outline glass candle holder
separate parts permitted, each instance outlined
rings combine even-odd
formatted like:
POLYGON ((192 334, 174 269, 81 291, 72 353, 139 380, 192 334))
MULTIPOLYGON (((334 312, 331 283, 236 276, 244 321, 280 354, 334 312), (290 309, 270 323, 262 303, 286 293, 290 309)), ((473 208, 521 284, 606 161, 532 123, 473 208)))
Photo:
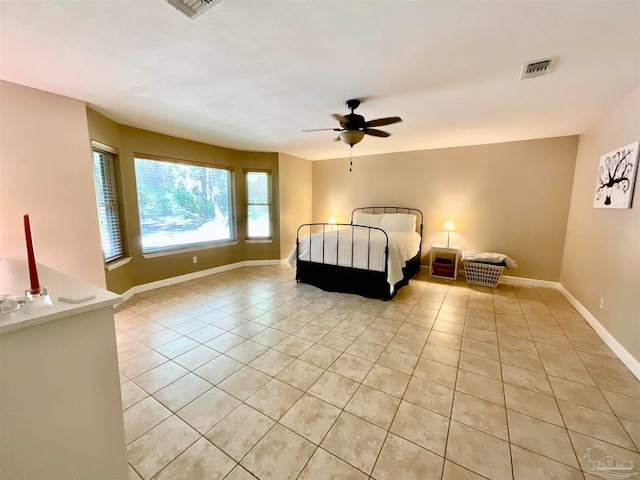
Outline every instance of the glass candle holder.
POLYGON ((29 301, 31 301, 39 297, 46 296, 48 295, 48 291, 46 286, 42 286, 36 289, 29 289, 25 290, 25 298, 29 301))
POLYGON ((14 299, 9 295, 0 295, 0 314, 5 313, 12 313, 20 308, 20 303, 14 299))
POLYGON ((53 307, 51 300, 48 293, 47 287, 43 286, 37 289, 29 289, 25 290, 25 297, 26 301, 25 306, 25 313, 32 313, 37 310, 42 309, 53 307))

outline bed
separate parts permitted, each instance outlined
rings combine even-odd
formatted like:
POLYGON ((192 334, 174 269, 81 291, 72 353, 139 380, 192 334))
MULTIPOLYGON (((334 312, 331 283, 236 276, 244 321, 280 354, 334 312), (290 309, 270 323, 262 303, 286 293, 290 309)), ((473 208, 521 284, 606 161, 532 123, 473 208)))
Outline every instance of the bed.
POLYGON ((352 293, 371 298, 391 299, 420 269, 423 215, 419 209, 400 207, 362 207, 353 210, 350 224, 314 223, 300 225, 297 232, 296 244, 288 259, 290 265, 296 269, 296 281, 316 286, 326 291, 352 293))

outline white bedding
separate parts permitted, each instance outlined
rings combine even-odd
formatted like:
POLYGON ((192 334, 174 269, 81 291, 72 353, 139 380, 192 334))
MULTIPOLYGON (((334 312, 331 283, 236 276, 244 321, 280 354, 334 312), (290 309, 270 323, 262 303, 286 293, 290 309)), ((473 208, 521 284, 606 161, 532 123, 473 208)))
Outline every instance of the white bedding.
MULTIPOLYGON (((386 237, 381 230, 358 227, 343 227, 334 231, 325 230, 323 243, 323 233, 314 233, 305 237, 300 240, 300 260, 316 262, 376 271, 384 271, 384 249, 386 245, 386 237), (353 265, 351 254, 353 242, 353 265), (371 240, 369 243, 369 230, 371 234, 371 240)), ((387 280, 390 286, 390 293, 393 294, 394 285, 403 278, 402 269, 407 261, 417 254, 420 246, 421 238, 417 232, 387 232, 389 240, 389 252, 387 280)), ((295 245, 287 260, 291 267, 296 269, 296 250, 295 245)))

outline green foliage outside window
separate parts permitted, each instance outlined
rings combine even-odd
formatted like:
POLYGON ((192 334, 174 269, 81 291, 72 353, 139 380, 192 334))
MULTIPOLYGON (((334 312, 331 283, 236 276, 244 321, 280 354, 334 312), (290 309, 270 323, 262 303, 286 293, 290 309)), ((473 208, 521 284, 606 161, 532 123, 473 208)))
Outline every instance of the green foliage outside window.
POLYGON ((230 240, 234 238, 232 199, 233 195, 232 172, 225 169, 183 164, 172 162, 135 158, 135 167, 143 251, 148 252, 220 240, 230 240))

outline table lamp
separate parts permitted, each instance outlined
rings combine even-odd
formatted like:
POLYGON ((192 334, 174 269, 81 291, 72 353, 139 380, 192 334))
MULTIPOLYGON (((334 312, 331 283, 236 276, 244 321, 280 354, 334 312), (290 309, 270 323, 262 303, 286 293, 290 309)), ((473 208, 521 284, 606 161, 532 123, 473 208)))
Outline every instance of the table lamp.
POLYGON ((454 231, 454 223, 451 221, 447 221, 444 225, 444 230, 447 231, 447 247, 451 246, 450 245, 450 232, 453 231, 454 231))

